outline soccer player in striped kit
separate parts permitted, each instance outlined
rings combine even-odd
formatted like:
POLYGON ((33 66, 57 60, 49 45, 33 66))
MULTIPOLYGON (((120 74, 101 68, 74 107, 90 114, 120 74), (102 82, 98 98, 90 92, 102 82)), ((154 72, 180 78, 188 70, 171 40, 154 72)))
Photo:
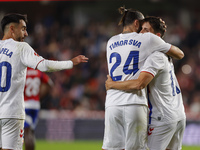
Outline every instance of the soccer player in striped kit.
POLYGON ((28 67, 27 70, 26 76, 26 80, 24 92, 25 110, 25 115, 24 132, 24 136, 25 150, 34 150, 35 148, 35 137, 34 132, 39 118, 38 117, 40 116, 38 116, 40 108, 40 96, 41 98, 47 94, 51 87, 53 87, 53 82, 47 74, 38 70, 33 69, 28 67))
MULTIPOLYGON (((148 141, 148 146, 150 150, 182 150, 182 142, 183 134, 185 127, 186 119, 182 97, 179 85, 176 78, 174 71, 174 67, 172 61, 170 57, 160 52, 153 52, 146 60, 139 76, 137 80, 133 80, 121 82, 113 82, 109 75, 106 82, 106 86, 107 90, 112 89, 116 89, 128 91, 132 91, 144 89, 148 84, 148 99, 150 111, 149 116, 148 141)), ((143 21, 141 33, 150 32, 154 33, 162 38, 166 30, 166 26, 164 21, 158 17, 146 17, 143 21)))

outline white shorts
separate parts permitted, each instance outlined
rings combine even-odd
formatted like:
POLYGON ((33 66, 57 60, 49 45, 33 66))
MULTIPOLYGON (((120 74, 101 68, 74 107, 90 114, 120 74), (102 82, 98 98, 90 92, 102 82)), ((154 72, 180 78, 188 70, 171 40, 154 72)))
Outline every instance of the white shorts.
POLYGON ((163 150, 167 149, 174 150, 181 150, 182 148, 182 142, 184 130, 185 130, 186 121, 185 119, 180 121, 179 121, 175 123, 163 125, 164 126, 159 126, 149 125, 148 134, 148 146, 150 150, 163 150))
POLYGON ((148 111, 148 107, 144 105, 127 105, 123 106, 119 106, 107 107, 105 111, 105 127, 103 144, 102 149, 109 150, 123 150, 121 149, 130 150, 147 150, 147 131, 148 111))
POLYGON ((24 131, 23 129, 24 125, 24 120, 14 119, 0 119, 0 147, 4 149, 11 149, 18 150, 22 150, 23 141, 24 131))

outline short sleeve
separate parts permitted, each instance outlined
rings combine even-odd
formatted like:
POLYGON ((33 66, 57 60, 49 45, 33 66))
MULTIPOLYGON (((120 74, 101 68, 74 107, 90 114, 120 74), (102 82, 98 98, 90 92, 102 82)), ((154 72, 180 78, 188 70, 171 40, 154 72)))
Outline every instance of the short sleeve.
POLYGON ((24 42, 20 44, 21 48, 19 49, 21 50, 20 53, 20 57, 23 64, 28 67, 35 69, 37 65, 40 61, 44 59, 44 58, 40 56, 34 51, 30 45, 24 42))
POLYGON ((163 69, 165 65, 164 61, 164 57, 166 57, 165 54, 164 54, 160 52, 155 52, 149 56, 145 61, 144 66, 142 68, 141 72, 147 72, 153 75, 154 76, 162 69, 163 69))
POLYGON ((159 51, 165 53, 166 53, 170 50, 171 46, 171 44, 167 43, 162 39, 156 35, 155 35, 151 33, 150 36, 150 41, 151 49, 151 53, 156 52, 154 51, 159 51))

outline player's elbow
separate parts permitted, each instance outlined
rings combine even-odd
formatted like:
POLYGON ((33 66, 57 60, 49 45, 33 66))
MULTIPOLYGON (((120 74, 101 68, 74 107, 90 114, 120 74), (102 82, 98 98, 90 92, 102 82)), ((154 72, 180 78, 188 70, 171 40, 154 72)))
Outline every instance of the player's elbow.
POLYGON ((168 53, 166 54, 170 54, 168 55, 174 58, 179 60, 183 58, 184 56, 184 54, 182 50, 175 46, 172 46, 168 53))
POLYGON ((183 58, 184 56, 183 50, 182 52, 179 48, 179 52, 177 56, 176 54, 176 58, 175 56, 174 58, 179 60, 183 58))
POLYGON ((183 51, 181 51, 179 56, 178 59, 182 59, 184 56, 184 55, 183 51))
POLYGON ((141 84, 137 86, 137 90, 141 90, 147 86, 145 84, 141 84))

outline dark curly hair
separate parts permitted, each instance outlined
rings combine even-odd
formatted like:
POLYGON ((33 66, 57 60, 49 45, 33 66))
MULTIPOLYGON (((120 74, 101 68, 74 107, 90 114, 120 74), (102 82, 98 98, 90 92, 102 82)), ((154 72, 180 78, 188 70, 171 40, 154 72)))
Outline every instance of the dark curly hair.
POLYGON ((155 33, 160 33, 161 34, 161 38, 163 38, 165 33, 167 29, 167 27, 164 21, 159 17, 151 16, 147 16, 149 17, 145 17, 145 19, 143 19, 141 24, 142 24, 146 22, 150 22, 149 23, 153 29, 155 33))

